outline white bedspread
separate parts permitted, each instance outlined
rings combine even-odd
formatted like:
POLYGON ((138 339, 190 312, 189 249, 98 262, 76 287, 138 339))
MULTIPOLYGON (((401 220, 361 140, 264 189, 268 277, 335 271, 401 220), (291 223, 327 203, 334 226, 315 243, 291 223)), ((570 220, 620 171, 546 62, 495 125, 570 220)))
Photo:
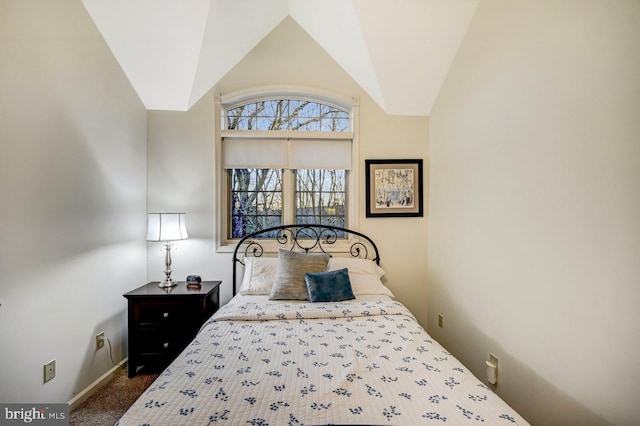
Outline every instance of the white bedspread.
POLYGON ((249 301, 229 304, 219 310, 182 354, 168 367, 120 420, 119 425, 287 425, 358 424, 394 425, 482 423, 486 425, 527 424, 519 415, 476 378, 459 362, 427 334, 403 305, 394 301, 362 301, 331 303, 265 303, 249 301))

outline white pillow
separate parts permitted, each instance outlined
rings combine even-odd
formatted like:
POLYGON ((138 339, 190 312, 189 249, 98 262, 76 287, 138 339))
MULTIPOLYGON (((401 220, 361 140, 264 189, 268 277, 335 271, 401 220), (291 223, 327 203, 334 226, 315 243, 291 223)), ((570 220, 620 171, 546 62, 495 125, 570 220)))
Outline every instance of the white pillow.
POLYGON ((347 268, 353 292, 356 296, 361 295, 386 295, 393 298, 393 294, 380 280, 386 272, 374 262, 372 260, 356 258, 336 257, 332 257, 329 261, 327 270, 330 271, 347 268))
POLYGON ((245 265, 243 279, 238 293, 242 295, 269 295, 275 282, 278 266, 278 258, 268 257, 245 257, 244 260, 245 265))

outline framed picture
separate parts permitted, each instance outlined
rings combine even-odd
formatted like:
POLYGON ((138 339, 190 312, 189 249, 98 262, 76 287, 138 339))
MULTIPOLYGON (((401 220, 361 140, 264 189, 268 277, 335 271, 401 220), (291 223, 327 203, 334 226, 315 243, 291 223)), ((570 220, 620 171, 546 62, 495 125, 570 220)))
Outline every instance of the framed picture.
POLYGON ((423 159, 402 159, 400 160, 365 160, 366 176, 366 217, 423 217, 423 159))

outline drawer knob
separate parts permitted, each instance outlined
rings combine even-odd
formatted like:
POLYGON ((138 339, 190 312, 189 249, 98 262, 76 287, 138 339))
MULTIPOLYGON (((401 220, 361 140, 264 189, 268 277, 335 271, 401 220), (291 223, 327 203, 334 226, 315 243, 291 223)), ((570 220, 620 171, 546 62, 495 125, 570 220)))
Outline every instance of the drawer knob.
POLYGON ((163 346, 166 350, 169 346, 169 343, 167 342, 166 341, 163 345, 163 346))
POLYGON ((164 312, 163 315, 164 318, 168 318, 169 314, 168 312, 164 312))

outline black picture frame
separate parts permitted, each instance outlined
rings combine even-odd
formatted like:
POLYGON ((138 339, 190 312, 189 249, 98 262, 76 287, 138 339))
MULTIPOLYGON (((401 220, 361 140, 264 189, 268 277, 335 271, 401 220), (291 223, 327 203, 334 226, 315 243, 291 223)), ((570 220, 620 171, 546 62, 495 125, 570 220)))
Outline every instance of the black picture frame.
POLYGON ((423 159, 370 159, 365 161, 366 177, 366 217, 423 217, 423 159))

